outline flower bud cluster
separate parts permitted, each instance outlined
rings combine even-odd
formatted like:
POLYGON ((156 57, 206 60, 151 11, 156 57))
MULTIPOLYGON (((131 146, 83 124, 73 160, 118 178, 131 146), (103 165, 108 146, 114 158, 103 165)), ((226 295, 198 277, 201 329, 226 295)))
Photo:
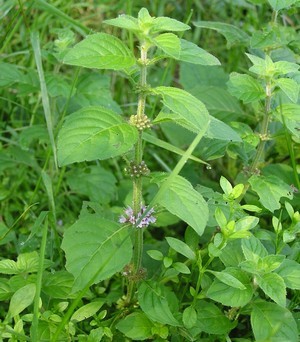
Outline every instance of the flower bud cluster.
POLYGON ((142 176, 148 175, 150 172, 150 171, 145 162, 143 161, 139 164, 135 164, 132 160, 127 168, 125 168, 125 172, 127 172, 130 176, 132 178, 138 178, 142 176))
POLYGON ((150 119, 146 116, 148 115, 143 114, 142 116, 135 115, 131 115, 130 119, 129 121, 131 125, 136 126, 139 131, 146 130, 144 129, 151 128, 152 125, 150 119))

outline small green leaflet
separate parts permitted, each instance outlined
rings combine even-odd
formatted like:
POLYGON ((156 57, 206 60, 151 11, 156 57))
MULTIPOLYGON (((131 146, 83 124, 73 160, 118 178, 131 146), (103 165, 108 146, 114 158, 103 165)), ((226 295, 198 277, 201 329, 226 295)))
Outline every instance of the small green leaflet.
POLYGON ((67 165, 76 162, 88 161, 100 159, 101 160, 110 158, 121 155, 131 149, 138 137, 137 129, 124 121, 119 115, 108 109, 101 107, 86 107, 68 116, 58 135, 58 160, 60 166, 67 165))
POLYGON ((105 69, 120 70, 128 68, 135 65, 136 61, 134 56, 128 48, 120 39, 105 33, 99 33, 87 36, 84 40, 75 45, 66 55, 63 61, 66 64, 74 65, 88 68, 105 69))
POLYGON ((249 41, 250 37, 243 31, 237 27, 236 26, 220 22, 202 21, 193 22, 196 27, 211 29, 215 30, 221 34, 226 38, 227 42, 227 47, 230 48, 231 46, 238 45, 247 45, 249 41))
POLYGON ((262 275, 256 276, 256 281, 258 285, 263 291, 263 292, 273 300, 279 305, 283 307, 287 306, 286 305, 286 289, 284 281, 278 274, 274 273, 268 273, 262 275))
POLYGON ((278 11, 282 9, 287 8, 299 1, 297 0, 268 0, 269 3, 275 11, 278 11))

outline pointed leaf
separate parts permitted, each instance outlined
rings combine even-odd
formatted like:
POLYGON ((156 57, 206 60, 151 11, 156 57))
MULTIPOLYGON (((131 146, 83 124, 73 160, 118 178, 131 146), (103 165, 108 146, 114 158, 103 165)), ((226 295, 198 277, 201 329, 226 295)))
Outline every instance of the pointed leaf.
POLYGON ((259 286, 264 292, 264 293, 277 303, 279 305, 283 307, 287 306, 286 305, 286 289, 284 281, 278 274, 274 273, 269 273, 265 274, 261 275, 263 276, 258 276, 256 277, 256 281, 259 286))
POLYGON ((143 311, 151 320, 164 324, 168 324, 172 326, 180 326, 180 324, 174 316, 170 309, 170 307, 164 292, 164 287, 156 282, 145 281, 139 286, 138 293, 138 297, 139 303, 143 311))
POLYGON ((207 110, 203 103, 192 95, 181 89, 170 87, 159 87, 152 89, 152 92, 159 95, 163 96, 163 104, 172 111, 178 115, 184 120, 188 123, 195 133, 204 132, 207 130, 209 123, 209 115, 207 110))
POLYGON ((296 3, 299 0, 268 0, 269 3, 275 11, 278 11, 282 9, 287 8, 296 3))
POLYGON ((223 283, 231 287, 236 288, 241 290, 245 290, 246 288, 241 281, 240 281, 235 277, 229 273, 224 270, 222 272, 210 271, 209 272, 213 274, 219 280, 223 283))
POLYGON ((292 79, 286 78, 281 78, 276 80, 276 84, 288 97, 292 102, 296 103, 298 99, 299 91, 299 86, 297 82, 292 79))
MULTIPOLYGON (((191 226, 200 236, 203 234, 208 218, 208 208, 207 204, 199 192, 197 192, 187 180, 180 176, 176 176, 170 185, 158 200, 158 203, 164 207, 173 214, 177 216, 191 226)), ((164 174, 158 174, 153 178, 152 182, 156 183, 160 186, 168 177, 164 174)))
POLYGON ((87 304, 82 306, 77 310, 74 313, 71 318, 71 321, 75 322, 79 322, 84 320, 96 314, 104 304, 104 300, 96 300, 98 301, 91 302, 87 304))
POLYGON ((245 259, 257 263, 259 259, 264 257, 268 255, 268 253, 266 249, 257 237, 251 236, 250 238, 242 240, 242 248, 245 259))
POLYGON ((292 314, 289 310, 278 305, 273 303, 265 302, 261 301, 259 302, 253 303, 253 309, 251 313, 251 324, 254 335, 256 341, 298 341, 298 332, 297 325, 294 319, 292 314))
POLYGON ((290 260, 286 259, 282 263, 280 267, 276 270, 276 273, 281 277, 282 277, 287 287, 292 289, 299 290, 300 290, 300 264, 294 260, 290 260))
POLYGON ((107 278, 118 272, 130 261, 132 254, 132 247, 128 230, 118 224, 118 223, 104 219, 96 215, 91 214, 82 217, 70 227, 65 232, 62 244, 62 248, 65 252, 67 261, 66 266, 67 270, 74 275, 75 279, 73 290, 75 292, 82 289, 89 284, 91 285, 107 278))
POLYGON ((187 258, 193 260, 196 258, 194 251, 185 243, 182 241, 172 237, 166 237, 166 239, 170 247, 174 249, 177 252, 183 255, 187 258))
POLYGON ((193 63, 191 64, 208 65, 219 65, 221 64, 219 60, 214 56, 206 51, 202 49, 195 44, 186 40, 182 39, 180 39, 181 50, 178 59, 184 62, 193 63))
POLYGON ((146 340, 146 339, 151 337, 152 334, 151 329, 154 325, 147 317, 146 315, 140 312, 135 312, 131 314, 122 319, 116 324, 116 328, 122 332, 125 336, 134 340, 146 340))
POLYGON ((121 15, 120 15, 116 18, 111 19, 107 20, 104 20, 103 23, 121 28, 128 29, 126 30, 133 31, 141 31, 141 30, 138 24, 138 20, 137 19, 133 17, 128 15, 123 14, 121 15))
POLYGON ((66 64, 74 65, 88 68, 105 69, 109 69, 118 70, 128 68, 132 66, 136 63, 134 56, 127 46, 119 39, 111 35, 103 33, 99 33, 87 36, 84 40, 75 45, 65 56, 63 62, 66 64))
POLYGON ((179 58, 180 50, 180 41, 178 37, 174 34, 170 33, 164 33, 157 36, 153 40, 154 44, 165 53, 169 56, 170 56, 177 59, 179 58))
POLYGON ((58 159, 61 166, 76 162, 106 159, 120 155, 128 151, 136 141, 138 136, 136 128, 124 122, 120 116, 108 109, 101 107, 86 107, 68 116, 58 135, 58 159))
POLYGON ((10 313, 12 317, 14 317, 18 315, 26 308, 33 303, 34 298, 36 290, 36 285, 34 284, 28 284, 18 289, 13 295, 10 302, 9 309, 9 313, 10 313))
POLYGON ((281 197, 286 197, 292 200, 293 196, 290 186, 283 181, 279 178, 275 176, 258 176, 254 175, 248 180, 252 188, 258 195, 261 203, 264 207, 272 212, 280 208, 280 201, 281 197))
POLYGON ((185 31, 190 29, 190 26, 187 25, 181 22, 171 18, 165 17, 158 17, 153 20, 151 29, 151 33, 165 31, 172 31, 176 32, 185 31))
POLYGON ((226 38, 227 42, 227 47, 230 48, 231 46, 238 45, 247 45, 250 37, 243 31, 237 27, 232 25, 220 22, 200 21, 198 21, 193 23, 196 27, 212 29, 215 30, 221 34, 226 38))

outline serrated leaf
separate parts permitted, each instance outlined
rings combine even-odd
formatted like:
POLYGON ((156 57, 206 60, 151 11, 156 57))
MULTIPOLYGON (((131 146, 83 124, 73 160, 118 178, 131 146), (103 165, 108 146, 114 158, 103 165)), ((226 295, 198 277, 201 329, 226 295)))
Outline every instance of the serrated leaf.
POLYGON ((145 281, 139 286, 138 293, 138 297, 139 303, 143 311, 151 320, 164 324, 168 324, 172 326, 179 326, 181 325, 174 316, 170 309, 170 307, 166 297, 164 293, 164 287, 156 282, 145 281))
POLYGON ((276 70, 275 75, 284 75, 290 73, 297 72, 300 67, 300 65, 299 65, 295 63, 284 61, 279 61, 274 63, 275 69, 276 70))
POLYGON ((276 74, 276 69, 274 64, 271 58, 267 55, 263 58, 247 53, 246 52, 246 56, 250 59, 253 64, 249 69, 252 72, 260 76, 265 77, 272 77, 276 74))
POLYGON ((13 295, 10 301, 9 310, 10 316, 14 317, 18 315, 33 302, 36 290, 36 285, 34 284, 28 284, 18 289, 13 295))
POLYGON ((253 308, 251 314, 251 324, 254 335, 256 341, 298 341, 298 336, 297 325, 295 321, 291 312, 287 309, 280 306, 276 304, 263 301, 253 303, 253 308))
POLYGON ((196 325, 197 321, 197 313, 194 307, 192 306, 190 306, 184 309, 186 310, 183 311, 183 315, 182 317, 184 326, 188 329, 190 329, 196 325))
POLYGON ((277 269, 276 268, 276 273, 281 277, 282 277, 287 287, 292 289, 299 290, 300 290, 300 265, 297 261, 287 259, 282 262, 281 266, 277 269))
POLYGON ((234 287, 218 279, 215 279, 209 288, 207 292, 207 297, 212 299, 223 304, 223 305, 235 307, 239 306, 243 306, 250 302, 252 298, 253 294, 253 290, 252 286, 251 281, 247 273, 237 268, 230 267, 226 268, 226 273, 229 274, 240 282, 245 288, 238 287, 234 287))
POLYGON ((239 74, 234 72, 230 74, 230 79, 228 83, 227 82, 229 92, 234 96, 241 100, 245 103, 248 103, 265 98, 265 92, 261 84, 255 79, 249 75, 243 74, 239 74))
POLYGON ((264 207, 272 212, 280 208, 280 200, 282 197, 286 197, 292 200, 293 196, 290 186, 284 182, 279 178, 275 176, 258 176, 254 175, 250 177, 249 182, 251 186, 253 191, 255 191, 258 195, 261 203, 264 207))
MULTIPOLYGON (((160 198, 159 197, 158 203, 164 207, 173 214, 177 216, 188 224, 196 231, 198 235, 202 235, 206 225, 208 218, 208 208, 207 204, 203 198, 192 186, 187 180, 182 177, 177 175, 173 180, 169 187, 164 192, 160 198)), ((161 185, 168 177, 164 174, 159 174, 154 177, 152 181, 153 182, 161 185)))
POLYGON ((58 135, 58 161, 61 166, 77 162, 107 159, 120 155, 128 151, 136 141, 138 136, 136 128, 124 122, 119 115, 108 109, 101 107, 86 107, 68 116, 58 135))
POLYGON ((171 31, 176 32, 185 31, 190 29, 190 26, 187 25, 181 22, 171 18, 165 17, 158 17, 153 20, 151 29, 151 33, 165 31, 171 31))
POLYGON ((178 37, 175 34, 171 33, 164 33, 157 36, 153 39, 153 43, 166 54, 176 59, 180 58, 179 57, 180 51, 180 41, 178 37))
POLYGON ((128 68, 135 65, 136 61, 134 56, 127 46, 119 39, 111 35, 103 33, 99 33, 87 36, 84 40, 75 45, 65 56, 63 62, 66 64, 74 65, 88 68, 105 69, 119 70, 128 68))
POLYGON ((260 241, 259 239, 254 236, 251 236, 250 238, 242 240, 242 250, 246 260, 251 261, 257 263, 259 259, 264 257, 268 255, 268 253, 266 249, 260 241))
POLYGON ((296 103, 298 99, 299 91, 299 86, 297 82, 292 79, 286 78, 279 78, 281 79, 277 79, 275 83, 288 97, 292 102, 296 103))
POLYGON ((268 296, 273 300, 279 305, 283 307, 287 306, 286 305, 286 289, 284 281, 278 274, 274 273, 267 273, 256 277, 256 281, 259 286, 267 296, 268 296))
POLYGON ((75 278, 73 292, 83 289, 85 286, 94 284, 109 277, 118 272, 130 261, 132 254, 132 246, 128 230, 115 222, 104 219, 96 215, 89 214, 82 217, 66 230, 63 239, 62 248, 65 252, 67 261, 66 268, 75 278))
POLYGON ((136 32, 141 31, 141 30, 138 24, 138 20, 135 18, 131 16, 125 14, 121 14, 116 18, 105 20, 104 19, 103 23, 121 28, 127 29, 127 30, 136 32))
POLYGON ((249 41, 250 37, 243 31, 237 27, 236 26, 220 22, 201 21, 193 22, 196 27, 211 29, 215 30, 224 36, 227 41, 227 47, 230 48, 231 46, 238 45, 247 45, 249 41))
POLYGON ((296 3, 299 0, 268 0, 269 3, 275 11, 278 11, 282 9, 287 8, 296 3))
POLYGON ((163 104, 172 111, 178 115, 185 121, 188 123, 191 128, 195 133, 204 132, 207 130, 209 123, 209 115, 207 110, 203 103, 192 95, 181 89, 170 87, 158 87, 151 90, 156 94, 161 95, 163 99, 163 104))
POLYGON ((144 340, 151 337, 152 334, 151 329, 153 327, 153 323, 149 320, 145 314, 139 312, 135 312, 131 314, 122 319, 116 324, 116 328, 124 334, 125 336, 134 340, 144 340))
POLYGON ((96 300, 98 301, 91 302, 87 304, 82 306, 77 310, 74 312, 71 318, 71 321, 76 322, 80 322, 96 314, 100 309, 103 306, 104 302, 103 300, 96 300))
POLYGON ((180 39, 180 43, 181 47, 180 52, 178 59, 181 61, 194 64, 205 65, 219 65, 221 64, 219 60, 214 56, 203 49, 202 49, 195 44, 186 40, 182 39, 180 39))
POLYGON ((182 241, 172 237, 166 237, 166 239, 170 247, 174 249, 177 252, 189 259, 194 260, 196 256, 195 255, 194 251, 185 243, 182 241))

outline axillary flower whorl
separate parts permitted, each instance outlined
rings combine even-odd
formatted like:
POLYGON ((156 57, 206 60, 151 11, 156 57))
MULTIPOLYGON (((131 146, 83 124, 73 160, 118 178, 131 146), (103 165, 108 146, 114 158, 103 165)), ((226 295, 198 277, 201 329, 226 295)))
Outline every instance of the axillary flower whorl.
POLYGON ((152 125, 150 119, 146 116, 148 115, 143 114, 142 116, 135 115, 131 115, 129 121, 130 124, 136 127, 140 131, 142 131, 148 128, 151 128, 152 125))

